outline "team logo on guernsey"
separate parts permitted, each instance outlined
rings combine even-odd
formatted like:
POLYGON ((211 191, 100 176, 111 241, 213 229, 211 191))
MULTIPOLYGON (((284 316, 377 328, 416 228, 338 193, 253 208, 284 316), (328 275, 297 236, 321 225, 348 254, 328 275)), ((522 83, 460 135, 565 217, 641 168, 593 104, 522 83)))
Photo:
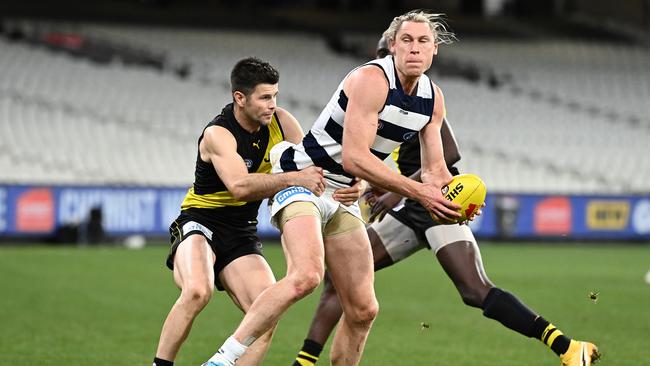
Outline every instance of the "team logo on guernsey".
POLYGON ((291 197, 295 195, 303 194, 308 195, 312 195, 312 192, 303 187, 293 186, 295 187, 290 187, 281 191, 276 194, 275 198, 278 203, 281 204, 286 200, 291 197))
POLYGON ((252 145, 258 149, 260 149, 259 142, 260 144, 260 140, 256 141, 258 142, 253 142, 252 145))
POLYGON ((250 159, 247 158, 245 159, 244 160, 247 167, 248 168, 250 169, 253 165, 253 161, 250 159))
POLYGON ((405 133, 403 136, 404 141, 408 141, 412 139, 417 133, 418 132, 407 132, 409 133, 405 133))
POLYGON ((384 126, 383 122, 382 121, 378 121, 378 123, 377 130, 381 130, 384 126))

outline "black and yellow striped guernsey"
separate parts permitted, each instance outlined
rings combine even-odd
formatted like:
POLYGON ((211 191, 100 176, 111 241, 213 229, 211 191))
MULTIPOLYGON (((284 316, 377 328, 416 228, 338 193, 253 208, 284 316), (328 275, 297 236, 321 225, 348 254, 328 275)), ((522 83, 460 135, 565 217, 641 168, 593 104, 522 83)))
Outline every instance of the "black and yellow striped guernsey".
POLYGON ((399 172, 404 176, 409 177, 421 168, 420 149, 420 143, 419 138, 416 137, 404 143, 396 148, 391 154, 399 172))
MULTIPOLYGON (((274 113, 271 122, 268 126, 262 126, 256 133, 251 133, 244 129, 236 120, 233 113, 233 103, 226 106, 204 129, 215 125, 225 128, 232 133, 237 142, 237 152, 245 162, 249 173, 270 173, 271 169, 269 158, 269 153, 272 147, 284 139, 284 135, 276 114, 274 113)), ((189 189, 181 206, 181 210, 194 209, 220 209, 227 208, 228 212, 240 217, 247 216, 254 220, 257 216, 257 212, 261 201, 247 202, 235 200, 219 177, 212 163, 207 163, 201 160, 199 151, 197 154, 194 185, 189 189)), ((203 132, 198 140, 199 144, 203 137, 203 132)))

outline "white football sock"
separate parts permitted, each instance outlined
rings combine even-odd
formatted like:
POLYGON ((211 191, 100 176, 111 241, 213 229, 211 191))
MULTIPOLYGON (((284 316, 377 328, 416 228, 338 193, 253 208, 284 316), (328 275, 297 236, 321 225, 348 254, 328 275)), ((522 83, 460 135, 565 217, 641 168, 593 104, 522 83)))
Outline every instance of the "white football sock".
POLYGON ((245 346, 240 343, 231 335, 225 342, 222 346, 209 360, 210 361, 226 363, 226 366, 234 365, 237 360, 242 356, 248 347, 245 346))

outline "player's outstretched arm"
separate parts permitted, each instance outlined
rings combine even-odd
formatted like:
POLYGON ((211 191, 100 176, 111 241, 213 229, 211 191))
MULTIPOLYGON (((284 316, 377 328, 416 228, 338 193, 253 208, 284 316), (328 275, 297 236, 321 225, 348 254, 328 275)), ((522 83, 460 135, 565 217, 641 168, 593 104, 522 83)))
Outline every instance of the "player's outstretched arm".
POLYGON ((303 186, 319 196, 324 191, 325 183, 322 169, 317 167, 311 167, 298 172, 291 172, 278 174, 248 173, 244 160, 237 152, 237 143, 233 135, 223 127, 213 126, 206 129, 199 148, 202 160, 212 163, 218 175, 234 198, 241 201, 254 201, 269 197, 282 189, 292 186, 303 186))

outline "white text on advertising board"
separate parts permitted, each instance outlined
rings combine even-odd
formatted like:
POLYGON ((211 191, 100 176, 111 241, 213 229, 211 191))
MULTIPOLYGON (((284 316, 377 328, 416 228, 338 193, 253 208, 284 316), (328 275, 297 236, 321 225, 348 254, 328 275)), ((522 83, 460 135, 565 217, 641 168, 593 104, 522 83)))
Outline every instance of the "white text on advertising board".
POLYGON ((59 217, 61 223, 80 222, 86 219, 89 212, 93 207, 101 207, 103 215, 103 224, 105 229, 109 231, 149 231, 155 229, 156 207, 157 195, 155 190, 120 190, 98 189, 66 189, 61 192, 59 204, 59 217))

